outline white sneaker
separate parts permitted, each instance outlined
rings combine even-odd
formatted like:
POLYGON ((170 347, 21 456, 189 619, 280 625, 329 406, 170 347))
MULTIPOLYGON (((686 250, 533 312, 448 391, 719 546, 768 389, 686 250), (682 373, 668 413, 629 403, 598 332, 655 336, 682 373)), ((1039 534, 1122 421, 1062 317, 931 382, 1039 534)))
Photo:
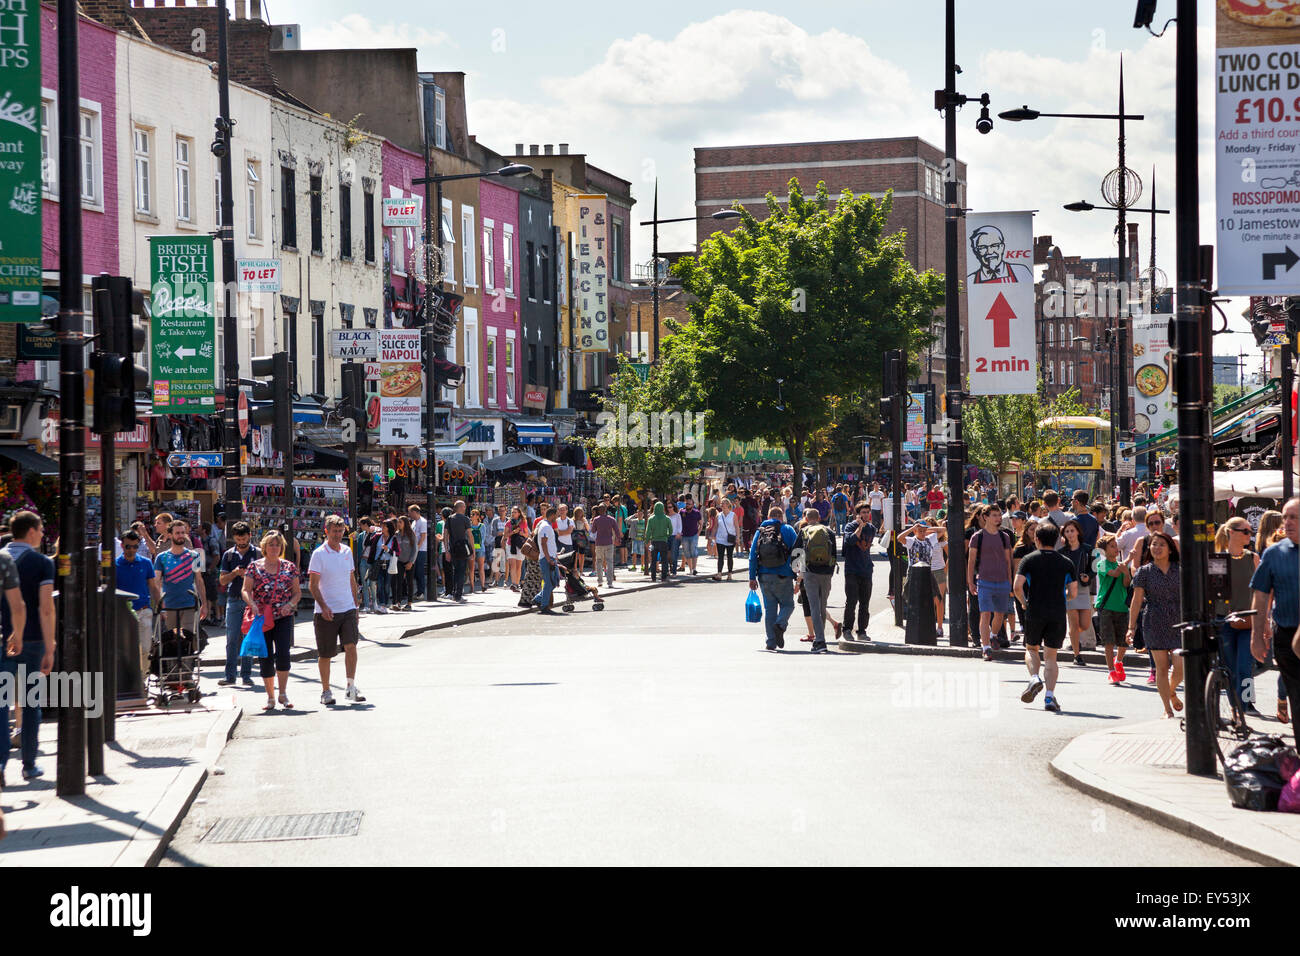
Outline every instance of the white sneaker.
POLYGON ((347 688, 345 695, 349 701, 358 702, 365 702, 366 698, 360 692, 358 687, 354 684, 347 688))
POLYGON ((322 694, 320 700, 321 704, 325 706, 333 706, 335 703, 335 699, 332 693, 328 688, 322 694))
POLYGON ((382 606, 374 609, 375 613, 382 615, 385 615, 389 613, 388 609, 382 606))
POLYGON ((1029 681, 1025 690, 1021 696, 1022 702, 1031 703, 1046 686, 1040 675, 1034 675, 1029 681))

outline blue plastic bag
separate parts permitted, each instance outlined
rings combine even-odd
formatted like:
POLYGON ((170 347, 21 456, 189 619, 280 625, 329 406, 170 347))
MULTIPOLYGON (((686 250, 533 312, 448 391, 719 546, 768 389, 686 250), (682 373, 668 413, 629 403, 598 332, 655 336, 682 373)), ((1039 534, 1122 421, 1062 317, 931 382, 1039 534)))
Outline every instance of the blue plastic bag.
POLYGON ((240 657, 266 658, 268 654, 263 627, 263 620, 261 615, 257 615, 250 626, 248 631, 243 640, 240 651, 240 657))
POLYGON ((750 590, 745 606, 746 623, 759 623, 762 619, 762 602, 757 591, 750 590))

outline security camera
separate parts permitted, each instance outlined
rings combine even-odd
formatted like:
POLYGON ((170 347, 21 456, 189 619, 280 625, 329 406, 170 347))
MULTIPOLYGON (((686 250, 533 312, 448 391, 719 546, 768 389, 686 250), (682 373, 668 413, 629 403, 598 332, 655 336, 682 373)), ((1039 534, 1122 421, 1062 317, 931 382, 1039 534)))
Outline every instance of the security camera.
POLYGON ((1139 29, 1146 28, 1150 28, 1156 12, 1157 4, 1157 0, 1138 0, 1135 15, 1134 28, 1139 29))
POLYGON ((981 108, 980 115, 975 124, 978 132, 982 134, 987 134, 991 132, 993 128, 993 122, 991 118, 989 108, 985 106, 981 108))

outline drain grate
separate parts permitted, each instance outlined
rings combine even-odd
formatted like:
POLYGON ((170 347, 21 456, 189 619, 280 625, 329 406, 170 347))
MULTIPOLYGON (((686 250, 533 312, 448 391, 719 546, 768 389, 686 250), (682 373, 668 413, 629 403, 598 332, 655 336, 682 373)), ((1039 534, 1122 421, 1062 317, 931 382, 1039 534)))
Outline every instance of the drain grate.
POLYGON ((219 819, 202 838, 204 843, 231 843, 299 840, 358 835, 363 812, 359 810, 330 812, 226 818, 219 819))

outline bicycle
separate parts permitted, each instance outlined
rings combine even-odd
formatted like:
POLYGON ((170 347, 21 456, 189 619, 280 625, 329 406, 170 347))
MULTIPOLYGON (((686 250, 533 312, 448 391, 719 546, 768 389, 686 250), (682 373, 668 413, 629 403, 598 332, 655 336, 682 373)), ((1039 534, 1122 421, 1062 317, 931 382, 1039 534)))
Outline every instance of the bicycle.
MULTIPOLYGON (((1226 749, 1229 754, 1239 744, 1249 739, 1254 732, 1247 723, 1244 709, 1230 689, 1234 679, 1227 665, 1218 636, 1212 631, 1207 634, 1205 647, 1200 651, 1174 650, 1175 654, 1185 657, 1190 653, 1213 655, 1214 661, 1207 674, 1204 690, 1204 708, 1206 728, 1213 744, 1219 765, 1224 765, 1226 749), (1230 716, 1225 716, 1222 705, 1226 696, 1230 716)), ((1225 620, 1230 623, 1242 621, 1257 613, 1254 609, 1230 613, 1225 620)), ((1180 723, 1185 726, 1185 717, 1180 723)))

